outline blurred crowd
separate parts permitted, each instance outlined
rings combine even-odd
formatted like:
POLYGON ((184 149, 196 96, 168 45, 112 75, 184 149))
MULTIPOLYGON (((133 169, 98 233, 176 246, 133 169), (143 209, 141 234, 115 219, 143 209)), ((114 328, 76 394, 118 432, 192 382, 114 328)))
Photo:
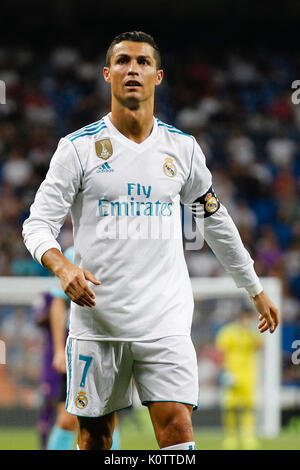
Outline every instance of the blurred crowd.
MULTIPOLYGON (((255 262, 256 270, 259 276, 275 276, 281 279, 283 287, 282 315, 285 325, 300 325, 300 207, 299 203, 300 177, 300 105, 292 103, 292 82, 300 77, 300 56, 282 52, 278 54, 262 50, 223 51, 217 55, 207 54, 198 47, 179 51, 165 50, 163 57, 165 80, 157 90, 155 115, 162 120, 196 137, 206 157, 208 166, 213 174, 214 187, 220 201, 226 206, 237 226, 244 242, 255 262)), ((47 171, 49 163, 60 137, 98 119, 109 111, 110 98, 108 85, 102 79, 105 50, 93 54, 70 48, 60 47, 47 53, 43 53, 37 49, 0 48, 0 79, 6 83, 6 104, 0 104, 0 275, 49 275, 46 271, 34 261, 26 250, 21 237, 21 228, 37 190, 47 171)), ((193 276, 222 276, 225 272, 206 245, 201 251, 186 251, 189 272, 193 276)), ((64 249, 72 243, 72 227, 68 218, 60 236, 60 243, 64 249)))

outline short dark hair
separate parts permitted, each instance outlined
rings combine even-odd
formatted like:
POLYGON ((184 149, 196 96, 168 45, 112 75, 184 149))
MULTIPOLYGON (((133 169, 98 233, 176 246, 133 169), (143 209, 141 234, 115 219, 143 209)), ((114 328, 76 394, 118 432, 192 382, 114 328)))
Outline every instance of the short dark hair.
POLYGON ((107 51, 106 56, 106 66, 109 67, 113 49, 115 45, 123 41, 142 42, 148 43, 153 47, 155 60, 156 60, 157 68, 161 68, 161 55, 158 47, 153 37, 145 32, 139 31, 133 31, 129 32, 125 32, 120 34, 116 36, 110 45, 107 51))

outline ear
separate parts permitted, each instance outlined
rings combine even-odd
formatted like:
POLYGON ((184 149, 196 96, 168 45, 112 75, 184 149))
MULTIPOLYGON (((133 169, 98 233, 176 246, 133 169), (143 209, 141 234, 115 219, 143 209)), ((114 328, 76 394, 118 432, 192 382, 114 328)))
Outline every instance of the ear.
POLYGON ((104 67, 103 70, 103 74, 104 80, 108 83, 110 83, 110 68, 108 67, 104 67))
POLYGON ((157 86, 160 85, 163 79, 164 75, 164 73, 162 69, 158 69, 160 70, 157 70, 156 83, 157 86))

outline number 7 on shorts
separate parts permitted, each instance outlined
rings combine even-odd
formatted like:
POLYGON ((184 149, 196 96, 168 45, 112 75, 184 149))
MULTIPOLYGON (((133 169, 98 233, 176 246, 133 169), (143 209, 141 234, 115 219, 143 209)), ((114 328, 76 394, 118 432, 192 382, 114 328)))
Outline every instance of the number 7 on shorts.
POLYGON ((93 358, 90 356, 79 355, 79 360, 80 360, 85 362, 85 364, 81 380, 80 385, 80 387, 84 388, 85 386, 86 378, 88 370, 91 364, 93 358))

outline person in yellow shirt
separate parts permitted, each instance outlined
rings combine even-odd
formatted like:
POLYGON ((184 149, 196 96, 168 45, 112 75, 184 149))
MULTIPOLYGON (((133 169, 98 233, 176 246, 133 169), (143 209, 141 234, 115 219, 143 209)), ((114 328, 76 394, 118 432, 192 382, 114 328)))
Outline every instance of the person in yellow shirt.
POLYGON ((257 352, 262 346, 262 341, 260 336, 253 327, 253 320, 254 312, 253 308, 246 306, 241 309, 236 320, 222 327, 218 332, 216 338, 216 343, 217 349, 221 352, 223 363, 223 367, 221 375, 221 384, 225 390, 222 398, 223 416, 223 420, 225 435, 223 446, 224 449, 238 449, 240 443, 243 449, 258 449, 258 441, 255 436, 255 399, 257 383, 258 368, 257 359, 257 352))

